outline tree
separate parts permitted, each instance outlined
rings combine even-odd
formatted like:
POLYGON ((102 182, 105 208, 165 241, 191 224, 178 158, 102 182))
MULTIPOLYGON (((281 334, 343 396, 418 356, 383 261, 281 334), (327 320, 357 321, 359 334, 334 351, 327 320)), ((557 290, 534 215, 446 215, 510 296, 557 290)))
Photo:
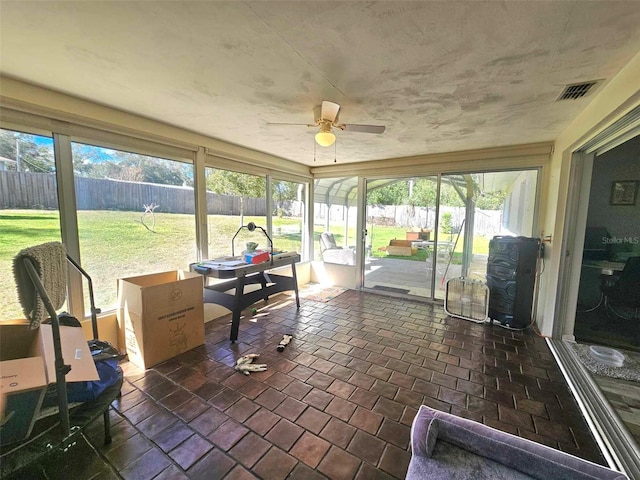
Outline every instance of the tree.
POLYGON ((453 233, 452 217, 452 213, 446 212, 442 214, 442 218, 440 228, 443 233, 449 234, 453 233))
POLYGON ((123 179, 134 181, 140 181, 164 185, 182 185, 186 183, 186 177, 184 171, 181 171, 182 163, 158 158, 126 152, 116 151, 114 155, 121 166, 123 176, 128 177, 123 179))
POLYGON ((476 202, 477 208, 487 210, 500 210, 503 208, 507 193, 502 190, 488 193, 484 193, 479 196, 476 202))
MULTIPOLYGON (((448 206, 461 207, 465 205, 464 201, 452 183, 458 179, 443 177, 441 184, 440 195, 440 204, 448 206)), ((462 186, 458 181, 457 185, 462 191, 466 193, 466 185, 462 186)))
POLYGON ((276 180, 272 182, 272 198, 276 205, 276 214, 281 217, 283 216, 284 204, 285 201, 297 200, 298 184, 292 182, 276 180))
POLYGON ((240 196, 240 226, 244 224, 244 201, 246 197, 262 198, 266 198, 266 185, 265 178, 263 177, 225 170, 217 169, 211 169, 206 180, 207 189, 218 194, 240 196))
POLYGON ((115 178, 119 174, 119 170, 115 164, 111 161, 111 157, 106 155, 104 149, 97 147, 76 143, 71 143, 74 173, 77 176, 93 178, 115 178), (106 171, 110 166, 111 170, 108 175, 106 171))
POLYGON ((437 194, 437 182, 433 179, 420 178, 416 181, 413 190, 412 200, 414 205, 418 206, 429 207, 435 206, 437 194))
POLYGON ((6 130, 0 130, 0 156, 17 162, 7 166, 8 170, 36 173, 55 173, 55 162, 53 152, 53 144, 52 139, 49 143, 45 137, 37 137, 33 135, 6 130), (38 143, 35 139, 43 139, 38 143))
POLYGON ((106 178, 125 181, 152 183, 162 185, 193 185, 192 173, 193 169, 190 164, 128 152, 116 151, 99 147, 83 145, 73 143, 74 172, 79 175, 92 178, 106 178))
POLYGON ((399 180, 395 182, 381 187, 375 187, 367 191, 367 200, 368 204, 389 205, 401 205, 409 196, 409 192, 408 181, 404 180, 399 180))

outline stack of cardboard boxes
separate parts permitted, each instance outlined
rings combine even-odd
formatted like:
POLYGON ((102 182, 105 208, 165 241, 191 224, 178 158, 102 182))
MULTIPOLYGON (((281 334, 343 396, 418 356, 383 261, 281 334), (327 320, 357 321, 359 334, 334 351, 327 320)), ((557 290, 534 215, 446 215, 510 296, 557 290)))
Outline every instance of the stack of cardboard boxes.
MULTIPOLYGON (((47 324, 32 331, 29 327, 29 322, 25 320, 0 322, 0 444, 4 445, 20 441, 29 437, 34 423, 37 419, 47 386, 56 382, 52 326, 47 324)), ((71 366, 71 370, 65 377, 67 382, 94 381, 99 379, 98 374, 85 337, 81 328, 61 326, 60 330, 62 353, 65 364, 71 366)))

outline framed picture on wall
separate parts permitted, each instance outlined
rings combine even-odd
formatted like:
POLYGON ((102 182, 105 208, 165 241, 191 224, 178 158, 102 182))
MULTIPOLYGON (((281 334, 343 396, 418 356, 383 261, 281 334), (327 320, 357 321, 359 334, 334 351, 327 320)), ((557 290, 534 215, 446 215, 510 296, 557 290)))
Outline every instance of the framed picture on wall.
POLYGON ((612 205, 635 205, 637 200, 640 181, 628 181, 612 181, 610 204, 612 205))

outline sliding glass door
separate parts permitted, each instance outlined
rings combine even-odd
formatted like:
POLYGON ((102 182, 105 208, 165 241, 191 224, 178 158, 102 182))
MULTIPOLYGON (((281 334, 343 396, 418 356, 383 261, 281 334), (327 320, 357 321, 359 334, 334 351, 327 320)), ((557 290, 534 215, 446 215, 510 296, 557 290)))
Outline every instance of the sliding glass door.
POLYGON ((533 236, 538 170, 448 174, 406 178, 370 179, 366 181, 366 258, 364 264, 364 288, 396 295, 418 296, 433 299, 444 299, 447 281, 461 276, 481 280, 485 280, 489 242, 495 235, 533 236))
POLYGON ((438 176, 374 179, 366 181, 366 249, 368 256, 365 261, 364 288, 392 294, 406 295, 432 298, 433 270, 430 266, 436 249, 434 234, 436 227, 436 206, 438 182, 438 176))

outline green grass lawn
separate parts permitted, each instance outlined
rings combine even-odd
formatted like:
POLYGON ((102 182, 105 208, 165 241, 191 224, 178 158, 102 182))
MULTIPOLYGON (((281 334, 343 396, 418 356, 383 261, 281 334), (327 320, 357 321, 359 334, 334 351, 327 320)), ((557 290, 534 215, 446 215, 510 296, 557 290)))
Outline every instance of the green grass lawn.
MULTIPOLYGON (((417 253, 409 257, 388 255, 384 249, 389 244, 392 239, 404 240, 406 237, 406 232, 411 229, 404 227, 381 226, 374 226, 373 228, 369 227, 369 239, 372 247, 371 256, 381 258, 393 258, 402 259, 410 261, 424 261, 428 255, 428 250, 419 249, 417 253)), ((473 250, 474 254, 479 254, 488 255, 489 238, 480 236, 474 237, 473 250)), ((464 235, 460 234, 454 251, 452 263, 457 264, 461 264, 464 241, 464 235)), ((342 246, 344 237, 344 226, 333 226, 329 229, 334 235, 337 244, 342 246)), ((452 244, 456 242, 457 234, 449 234, 441 232, 439 235, 439 242, 449 242, 452 244)), ((316 225, 314 231, 316 250, 319 255, 318 241, 319 235, 324 231, 324 227, 316 225)), ((356 239, 356 228, 349 228, 349 238, 356 239)), ((351 241, 355 245, 355 240, 351 241)))
MULTIPOLYGON (((106 308, 115 304, 117 279, 142 274, 188 268, 189 263, 197 261, 195 225, 194 215, 155 213, 155 232, 149 231, 141 222, 141 212, 107 211, 78 211, 79 241, 83 268, 92 276, 97 307, 106 308)), ((0 270, 0 303, 2 307, 0 319, 19 318, 23 317, 17 298, 13 279, 12 266, 13 257, 24 248, 50 241, 60 241, 60 224, 58 211, 30 210, 2 210, 0 216, 0 270)), ((231 239, 240 225, 240 218, 236 216, 209 215, 209 254, 210 258, 231 254, 231 239)), ((299 251, 301 234, 298 219, 273 217, 273 240, 276 248, 289 251, 299 251)), ((240 254, 248 240, 259 242, 259 248, 268 248, 268 242, 260 231, 250 233, 244 228, 234 242, 236 254, 240 254)), ((243 224, 253 221, 259 226, 266 227, 265 217, 244 217, 243 224)), ((151 227, 150 219, 146 218, 145 223, 151 227)))
POLYGON ((33 245, 50 241, 60 241, 60 228, 58 212, 48 211, 22 210, 1 210, 0 215, 0 303, 2 307, 0 319, 11 319, 24 317, 19 305, 13 279, 12 261, 14 256, 22 249, 33 245))
MULTIPOLYGON (((141 212, 107 211, 78 211, 78 218, 81 261, 84 268, 93 278, 97 307, 106 308, 115 304, 117 279, 136 275, 185 268, 197 260, 195 240, 195 218, 191 214, 155 213, 155 232, 149 231, 141 222, 141 212)), ((29 246, 60 239, 59 212, 40 210, 1 210, 0 215, 0 291, 1 319, 19 318, 23 316, 17 300, 12 271, 12 259, 20 250, 29 246)), ((209 215, 209 258, 231 254, 231 239, 240 225, 240 218, 236 216, 209 215)), ((277 249, 288 251, 300 251, 301 243, 300 219, 273 217, 273 241, 277 249)), ((404 239, 407 228, 376 226, 373 234, 372 255, 385 257, 386 253, 377 249, 387 245, 392 238, 404 239)), ((249 240, 258 242, 261 249, 269 247, 266 238, 258 231, 250 233, 244 228, 234 242, 236 255, 242 251, 249 240)), ((488 252, 488 240, 478 236, 474 241, 474 253, 488 252)), ((343 243, 344 228, 340 225, 331 228, 339 246, 343 243)), ((394 257, 412 261, 425 261, 427 250, 419 250, 417 254, 410 257, 394 257)), ((319 237, 325 226, 314 225, 314 247, 318 253, 319 237)), ((243 223, 253 222, 266 228, 265 217, 244 217, 243 223)), ((460 263, 463 241, 461 236, 454 254, 454 263, 460 263)), ((349 239, 355 239, 355 227, 349 230, 349 239)), ((146 217, 145 222, 150 226, 150 219, 146 217)), ((445 234, 441 239, 449 240, 445 234)))

